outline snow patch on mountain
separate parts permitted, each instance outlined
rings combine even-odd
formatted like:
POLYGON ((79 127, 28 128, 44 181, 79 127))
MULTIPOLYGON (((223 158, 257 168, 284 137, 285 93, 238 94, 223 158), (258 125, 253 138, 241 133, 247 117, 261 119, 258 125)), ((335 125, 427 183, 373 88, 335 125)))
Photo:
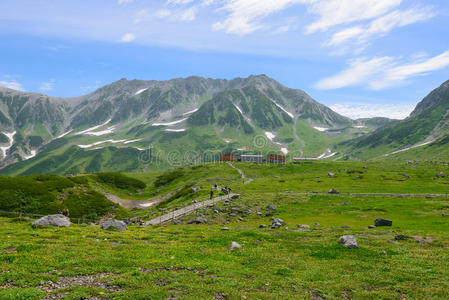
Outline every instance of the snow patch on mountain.
POLYGON ((187 120, 187 118, 186 118, 179 120, 170 122, 162 123, 164 122, 157 123, 153 123, 152 126, 170 126, 174 125, 179 124, 187 120))
POLYGON ((138 95, 147 90, 149 89, 147 88, 143 88, 145 89, 141 89, 136 92, 135 95, 138 95))
POLYGON ((7 136, 9 140, 9 142, 8 146, 2 147, 0 147, 0 151, 1 151, 3 155, 3 160, 6 156, 7 152, 12 146, 14 142, 14 136, 16 133, 16 131, 15 131, 11 133, 9 133, 3 132, 3 134, 7 136))

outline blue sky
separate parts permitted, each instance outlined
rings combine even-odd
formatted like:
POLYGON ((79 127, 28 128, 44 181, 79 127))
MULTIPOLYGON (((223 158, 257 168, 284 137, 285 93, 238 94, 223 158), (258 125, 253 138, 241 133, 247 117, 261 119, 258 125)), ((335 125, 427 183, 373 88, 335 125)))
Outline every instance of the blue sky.
POLYGON ((252 74, 265 74, 290 87, 304 90, 318 101, 345 115, 353 117, 382 116, 404 118, 424 96, 449 78, 449 6, 447 0, 158 0, 76 0, 0 0, 0 86, 64 97, 79 96, 121 78, 162 80, 193 75, 216 78, 246 77, 252 74))

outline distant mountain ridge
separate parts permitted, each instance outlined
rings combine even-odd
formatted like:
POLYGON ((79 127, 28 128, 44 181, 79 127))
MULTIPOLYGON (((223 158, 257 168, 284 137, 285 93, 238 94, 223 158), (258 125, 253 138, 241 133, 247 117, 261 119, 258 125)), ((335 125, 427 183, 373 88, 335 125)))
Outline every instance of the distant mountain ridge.
POLYGON ((428 149, 432 148, 432 143, 449 135, 449 81, 447 81, 434 90, 419 103, 409 117, 403 120, 387 124, 374 132, 360 138, 344 142, 338 148, 343 151, 348 159, 366 159, 384 157, 407 151, 422 146, 427 145, 428 149))
MULTIPOLYGON (((303 91, 286 87, 265 75, 252 75, 247 78, 225 79, 212 79, 192 76, 164 81, 119 80, 86 95, 72 98, 55 98, 40 94, 28 93, 0 88, 0 148, 5 156, 0 162, 4 169, 0 171, 7 174, 96 172, 106 170, 118 170, 137 171, 158 166, 142 163, 141 154, 147 149, 165 154, 180 150, 200 154, 207 150, 220 151, 276 151, 291 155, 315 157, 330 151, 331 146, 339 142, 365 134, 378 127, 368 123, 361 127, 359 122, 340 115, 314 100, 303 91), (265 137, 264 150, 254 144, 255 138, 260 136, 265 137)), ((160 159, 165 167, 172 163, 165 157, 160 159)))

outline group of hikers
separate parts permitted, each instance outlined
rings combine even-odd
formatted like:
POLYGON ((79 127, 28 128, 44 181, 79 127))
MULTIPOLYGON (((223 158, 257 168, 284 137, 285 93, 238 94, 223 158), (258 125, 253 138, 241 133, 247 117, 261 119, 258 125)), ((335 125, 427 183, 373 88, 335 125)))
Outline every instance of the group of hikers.
POLYGON ((59 214, 63 215, 67 217, 69 216, 69 210, 66 208, 63 209, 58 211, 58 215, 59 214))
MULTIPOLYGON (((214 190, 219 190, 219 188, 217 184, 216 184, 215 184, 212 189, 211 187, 210 195, 210 199, 213 199, 214 195, 214 190)), ((220 190, 227 195, 231 193, 231 188, 227 186, 226 186, 220 190)))

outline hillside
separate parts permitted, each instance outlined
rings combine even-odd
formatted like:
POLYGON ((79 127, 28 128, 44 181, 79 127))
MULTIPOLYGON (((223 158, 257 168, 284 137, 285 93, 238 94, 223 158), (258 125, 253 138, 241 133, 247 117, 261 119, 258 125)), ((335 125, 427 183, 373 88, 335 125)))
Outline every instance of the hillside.
POLYGON ((303 91, 288 88, 264 75, 228 80, 193 77, 164 81, 120 80, 87 95, 71 99, 52 98, 39 94, 24 93, 7 89, 0 89, 1 134, 0 139, 2 154, 7 156, 1 160, 1 173, 13 175, 42 173, 61 174, 71 174, 107 171, 140 171, 186 165, 200 161, 217 159, 221 151, 237 151, 241 153, 270 152, 284 153, 290 156, 318 157, 338 142, 362 135, 373 130, 373 126, 359 126, 357 122, 342 116, 315 101, 303 91))
POLYGON ((372 133, 353 140, 344 142, 337 147, 340 152, 345 153, 346 159, 364 159, 377 158, 383 155, 388 155, 394 152, 408 149, 412 149, 421 145, 430 143, 448 134, 449 132, 449 81, 447 81, 424 98, 416 107, 409 117, 401 121, 389 123, 372 133))

